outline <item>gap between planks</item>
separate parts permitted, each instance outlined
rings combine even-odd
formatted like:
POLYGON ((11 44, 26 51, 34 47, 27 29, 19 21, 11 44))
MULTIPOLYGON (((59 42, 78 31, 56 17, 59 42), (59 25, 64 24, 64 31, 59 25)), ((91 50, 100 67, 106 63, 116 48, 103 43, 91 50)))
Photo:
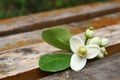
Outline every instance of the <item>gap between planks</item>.
MULTIPOLYGON (((42 42, 42 43, 34 45, 28 46, 21 48, 16 49, 11 51, 5 52, 3 52, 5 53, 0 55, 0 79, 3 80, 17 80, 15 79, 20 80, 35 80, 41 77, 43 77, 43 72, 38 69, 38 61, 40 56, 47 53, 57 51, 59 51, 59 49, 57 49, 51 46, 44 42, 42 42)), ((107 47, 107 49, 110 54, 111 55, 115 53, 116 52, 120 51, 120 24, 115 25, 104 28, 102 28, 100 29, 95 31, 97 36, 104 37, 105 37, 109 38, 110 42, 110 43, 107 47), (115 47, 113 48, 110 47, 115 47)), ((83 33, 78 35, 81 37, 83 37, 83 33)), ((48 75, 47 73, 46 75, 48 75)))

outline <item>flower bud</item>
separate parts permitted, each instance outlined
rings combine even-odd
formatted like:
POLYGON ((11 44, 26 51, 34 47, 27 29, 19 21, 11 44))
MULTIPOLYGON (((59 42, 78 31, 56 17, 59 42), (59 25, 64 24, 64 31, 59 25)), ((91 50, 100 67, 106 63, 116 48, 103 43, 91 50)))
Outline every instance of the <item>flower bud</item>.
POLYGON ((106 51, 105 47, 101 47, 100 49, 101 51, 104 55, 108 55, 107 51, 106 51))
POLYGON ((90 30, 94 30, 94 27, 90 26, 89 28, 90 30))
POLYGON ((104 56, 103 52, 102 54, 101 52, 100 55, 99 53, 97 57, 99 58, 103 58, 104 56))
POLYGON ((90 39, 91 38, 94 36, 94 29, 95 28, 91 27, 90 28, 86 30, 85 34, 86 38, 90 39))
POLYGON ((105 47, 101 47, 100 49, 102 53, 106 52, 106 51, 105 47))
POLYGON ((108 54, 107 50, 105 53, 104 51, 104 55, 108 55, 108 54))
POLYGON ((93 44, 100 45, 101 42, 101 38, 97 37, 92 38, 91 40, 89 40, 88 44, 93 44))
POLYGON ((100 45, 102 46, 106 46, 108 43, 108 39, 107 38, 103 38, 102 40, 101 38, 101 44, 100 45))

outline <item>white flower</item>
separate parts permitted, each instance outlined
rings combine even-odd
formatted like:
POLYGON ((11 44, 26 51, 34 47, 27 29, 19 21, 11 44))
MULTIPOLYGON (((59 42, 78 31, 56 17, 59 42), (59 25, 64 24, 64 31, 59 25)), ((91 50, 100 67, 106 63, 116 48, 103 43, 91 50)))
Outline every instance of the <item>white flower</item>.
POLYGON ((87 60, 88 59, 92 59, 96 57, 100 52, 100 49, 98 45, 93 44, 87 45, 85 46, 83 41, 81 40, 82 39, 76 36, 73 36, 70 40, 70 45, 71 49, 74 53, 71 58, 70 66, 72 70, 77 71, 81 70, 86 64, 87 60))

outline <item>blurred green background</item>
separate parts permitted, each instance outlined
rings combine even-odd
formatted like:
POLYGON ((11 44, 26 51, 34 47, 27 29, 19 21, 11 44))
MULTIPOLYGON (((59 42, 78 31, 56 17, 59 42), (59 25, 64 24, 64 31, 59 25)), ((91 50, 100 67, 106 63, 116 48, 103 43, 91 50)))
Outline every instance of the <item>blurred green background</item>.
POLYGON ((90 3, 94 2, 103 1, 108 1, 106 0, 0 0, 0 19, 8 18, 18 16, 25 15, 33 13, 41 12, 49 10, 57 9, 62 8, 70 7, 82 4, 90 3))

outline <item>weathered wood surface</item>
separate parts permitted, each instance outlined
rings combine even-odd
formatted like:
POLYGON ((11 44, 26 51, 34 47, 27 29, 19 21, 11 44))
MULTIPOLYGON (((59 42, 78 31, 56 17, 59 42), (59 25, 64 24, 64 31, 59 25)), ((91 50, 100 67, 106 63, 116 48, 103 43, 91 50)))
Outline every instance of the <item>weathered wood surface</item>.
POLYGON ((78 72, 75 72, 70 69, 59 73, 57 73, 53 75, 48 76, 44 78, 38 80, 120 80, 120 52, 116 53, 116 54, 106 58, 95 61, 87 64, 87 66, 82 70, 78 72))
MULTIPOLYGON (((57 51, 59 50, 51 46, 44 42, 42 42, 42 43, 34 45, 28 46, 21 48, 10 51, 5 52, 1 54, 0 55, 0 79, 3 80, 35 80, 41 77, 43 77, 43 72, 38 69, 38 61, 40 56, 46 53, 51 52, 57 51)), ((97 30, 96 31, 96 35, 98 36, 105 37, 109 38, 110 42, 110 43, 107 48, 109 53, 110 54, 114 54, 114 53, 119 51, 120 49, 120 24, 116 24, 118 25, 115 25, 104 28, 97 30)), ((79 36, 83 37, 83 34, 79 34, 79 36)))
MULTIPOLYGON (((4 51, 9 50, 16 48, 17 48, 28 45, 41 43, 42 42, 41 37, 41 33, 42 29, 40 30, 34 31, 23 33, 12 35, 10 36, 0 37, 0 51, 4 51)), ((59 25, 59 26, 64 27, 68 29, 69 29, 72 34, 78 34, 84 31, 85 31, 85 29, 89 26, 93 25, 95 28, 96 29, 101 28, 112 25, 119 24, 120 22, 120 12, 116 13, 115 13, 99 17, 98 17, 91 19, 79 22, 70 23, 70 24, 59 25)))
POLYGON ((88 5, 79 6, 72 8, 63 9, 59 10, 55 10, 53 11, 47 12, 36 14, 14 18, 6 20, 0 21, 0 34, 1 36, 6 35, 22 32, 30 31, 43 28, 57 25, 62 24, 68 23, 75 22, 91 18, 98 16, 105 15, 103 14, 108 14, 120 11, 120 1, 118 0, 116 1, 114 1, 103 3, 102 2, 100 3, 86 4, 88 5))

